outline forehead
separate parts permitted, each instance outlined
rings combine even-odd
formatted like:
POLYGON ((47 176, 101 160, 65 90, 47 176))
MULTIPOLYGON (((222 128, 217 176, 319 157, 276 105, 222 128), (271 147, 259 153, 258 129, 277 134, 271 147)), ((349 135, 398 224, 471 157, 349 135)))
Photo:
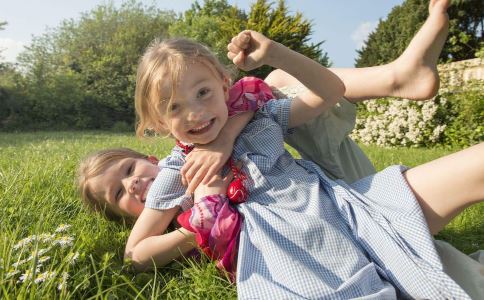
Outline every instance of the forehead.
POLYGON ((206 80, 222 80, 222 74, 210 63, 202 59, 198 60, 191 60, 180 65, 174 70, 168 70, 165 68, 161 70, 161 79, 158 85, 160 96, 161 99, 166 100, 170 99, 174 88, 177 90, 177 94, 183 92, 197 84, 206 80))
POLYGON ((118 183, 120 179, 122 167, 135 158, 124 158, 122 159, 114 160, 106 165, 99 173, 88 180, 87 183, 92 193, 97 200, 107 201, 110 192, 114 185, 118 183))

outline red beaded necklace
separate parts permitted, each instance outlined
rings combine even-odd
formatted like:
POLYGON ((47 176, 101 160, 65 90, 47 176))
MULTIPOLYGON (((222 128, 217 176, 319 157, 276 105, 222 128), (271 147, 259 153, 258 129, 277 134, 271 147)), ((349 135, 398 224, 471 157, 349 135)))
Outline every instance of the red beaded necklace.
MULTIPOLYGON (((247 190, 242 182, 247 178, 245 175, 234 163, 232 158, 229 158, 228 163, 233 175, 233 179, 229 185, 227 191, 227 196, 232 203, 235 204, 243 203, 247 200, 248 194, 247 190)), ((184 154, 186 155, 192 151, 194 147, 192 144, 184 144, 177 140, 176 145, 182 148, 184 154)))

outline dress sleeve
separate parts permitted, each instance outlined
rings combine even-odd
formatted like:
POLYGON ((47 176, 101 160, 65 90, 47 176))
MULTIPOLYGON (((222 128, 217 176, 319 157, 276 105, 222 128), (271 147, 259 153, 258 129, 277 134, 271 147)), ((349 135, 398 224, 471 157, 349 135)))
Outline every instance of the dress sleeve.
POLYGON ((266 103, 266 105, 262 107, 259 111, 258 115, 268 117, 277 123, 282 129, 283 134, 286 135, 291 134, 294 130, 289 128, 289 123, 290 109, 291 107, 292 99, 279 99, 277 100, 272 100, 266 103))
POLYGON ((179 206, 184 210, 188 209, 194 204, 191 196, 185 194, 186 190, 186 187, 182 185, 180 170, 184 162, 184 156, 177 150, 173 150, 171 155, 160 163, 160 170, 151 187, 148 193, 145 206, 153 209, 164 210, 179 206))

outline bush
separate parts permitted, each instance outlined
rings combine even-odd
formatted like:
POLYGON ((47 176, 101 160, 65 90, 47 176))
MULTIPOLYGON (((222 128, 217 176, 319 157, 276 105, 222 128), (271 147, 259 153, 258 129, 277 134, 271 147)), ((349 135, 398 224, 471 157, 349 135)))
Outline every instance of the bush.
POLYGON ((366 144, 374 144, 387 147, 398 146, 408 146, 412 147, 442 145, 466 147, 483 141, 484 107, 484 96, 483 81, 463 85, 458 92, 444 90, 432 100, 424 101, 415 101, 386 98, 368 101, 358 105, 358 115, 355 128, 351 135, 356 141, 366 144))
POLYGON ((482 82, 475 82, 465 87, 463 91, 459 93, 453 93, 446 95, 448 97, 451 108, 448 126, 444 132, 443 140, 445 145, 467 146, 481 142, 484 140, 484 91, 482 82))

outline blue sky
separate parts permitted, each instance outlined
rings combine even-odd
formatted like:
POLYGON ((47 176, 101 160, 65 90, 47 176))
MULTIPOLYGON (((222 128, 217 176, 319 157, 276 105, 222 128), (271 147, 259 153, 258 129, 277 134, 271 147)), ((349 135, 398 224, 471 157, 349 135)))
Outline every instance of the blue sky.
MULTIPOLYGON (((336 67, 353 67, 356 54, 356 49, 360 47, 367 36, 375 27, 379 19, 384 19, 394 6, 401 4, 404 0, 342 0, 338 1, 322 0, 317 1, 303 0, 285 0, 292 13, 299 11, 308 19, 312 21, 314 32, 311 39, 315 42, 324 41, 323 47, 336 67)), ((0 4, 0 20, 9 22, 4 31, 0 31, 0 46, 4 60, 14 61, 17 54, 22 50, 24 45, 28 45, 33 35, 40 35, 46 31, 48 27, 55 28, 63 19, 78 18, 82 12, 88 11, 100 4, 104 4, 109 1, 97 0, 10 0, 12 1, 2 0, 0 4)), ((157 7, 181 12, 189 8, 194 1, 188 0, 157 0, 141 2, 148 4, 154 3, 157 7)), ((234 4, 247 11, 255 0, 229 0, 230 3, 234 4)), ((116 0, 112 2, 118 5, 124 1, 116 0)))

